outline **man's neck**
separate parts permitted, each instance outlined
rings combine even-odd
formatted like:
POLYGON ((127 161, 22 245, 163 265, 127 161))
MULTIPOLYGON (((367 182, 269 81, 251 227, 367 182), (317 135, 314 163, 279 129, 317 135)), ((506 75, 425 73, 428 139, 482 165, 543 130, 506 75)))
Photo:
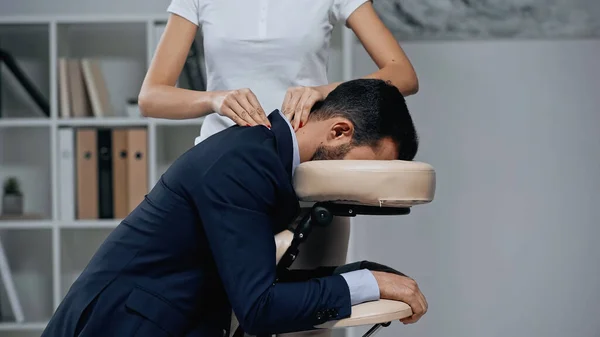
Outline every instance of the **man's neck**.
POLYGON ((300 159, 301 163, 308 161, 312 159, 316 151, 319 143, 314 141, 317 139, 314 135, 312 135, 311 128, 305 127, 298 130, 295 134, 298 143, 300 159))

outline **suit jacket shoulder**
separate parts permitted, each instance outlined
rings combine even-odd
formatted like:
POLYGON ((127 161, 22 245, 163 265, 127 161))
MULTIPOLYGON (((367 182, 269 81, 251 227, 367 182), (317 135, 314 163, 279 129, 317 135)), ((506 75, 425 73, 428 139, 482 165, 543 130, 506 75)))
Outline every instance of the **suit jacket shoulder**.
POLYGON ((264 129, 258 127, 252 128, 237 128, 233 127, 217 134, 192 148, 178 158, 165 173, 161 178, 163 183, 175 192, 185 197, 193 190, 197 193, 208 184, 222 184, 224 179, 251 180, 258 183, 259 178, 261 181, 260 186, 266 188, 268 183, 273 184, 279 182, 278 186, 290 178, 284 176, 285 170, 277 152, 276 141, 273 134, 264 129), (180 177, 187 177, 185 180, 180 177))

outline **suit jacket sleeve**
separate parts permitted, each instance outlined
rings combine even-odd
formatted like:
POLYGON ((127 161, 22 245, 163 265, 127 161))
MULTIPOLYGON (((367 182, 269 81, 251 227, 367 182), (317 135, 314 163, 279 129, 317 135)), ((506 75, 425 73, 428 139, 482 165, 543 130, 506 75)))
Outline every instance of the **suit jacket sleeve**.
POLYGON ((208 172, 198 185, 193 187, 190 193, 200 216, 221 279, 233 310, 243 329, 251 335, 281 333, 314 329, 314 326, 330 320, 348 317, 351 312, 349 289, 343 277, 339 275, 315 278, 302 282, 276 283, 276 251, 271 214, 276 211, 279 182, 290 178, 279 176, 285 172, 278 157, 260 146, 244 145, 237 150, 226 153, 208 172))

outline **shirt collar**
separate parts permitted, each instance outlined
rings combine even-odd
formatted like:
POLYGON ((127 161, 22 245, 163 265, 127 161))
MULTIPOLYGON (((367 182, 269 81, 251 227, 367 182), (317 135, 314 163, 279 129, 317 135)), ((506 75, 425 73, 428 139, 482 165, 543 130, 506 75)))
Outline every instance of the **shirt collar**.
POLYGON ((292 137, 293 149, 292 173, 293 177, 295 170, 299 165, 300 161, 299 147, 295 132, 291 124, 288 120, 279 109, 277 111, 285 121, 289 128, 292 137))

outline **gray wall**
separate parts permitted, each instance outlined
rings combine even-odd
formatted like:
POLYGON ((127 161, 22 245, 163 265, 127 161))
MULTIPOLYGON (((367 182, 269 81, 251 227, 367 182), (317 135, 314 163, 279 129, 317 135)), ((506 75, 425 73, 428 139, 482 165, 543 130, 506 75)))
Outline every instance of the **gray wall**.
MULTIPOLYGON (((411 216, 391 218, 373 217, 355 219, 352 230, 353 259, 370 259, 389 264, 414 277, 420 284, 430 306, 429 313, 414 326, 393 325, 382 331, 380 336, 443 337, 504 337, 508 336, 583 337, 600 336, 599 306, 600 302, 600 230, 598 212, 600 201, 600 41, 496 41, 492 42, 414 43, 404 45, 417 70, 421 85, 420 93, 407 101, 421 135, 422 145, 417 159, 432 164, 437 170, 437 196, 432 204, 415 208, 411 216)), ((376 69, 362 47, 356 47, 355 76, 362 76, 376 69)), ((366 329, 354 329, 351 335, 355 336, 366 329)))

